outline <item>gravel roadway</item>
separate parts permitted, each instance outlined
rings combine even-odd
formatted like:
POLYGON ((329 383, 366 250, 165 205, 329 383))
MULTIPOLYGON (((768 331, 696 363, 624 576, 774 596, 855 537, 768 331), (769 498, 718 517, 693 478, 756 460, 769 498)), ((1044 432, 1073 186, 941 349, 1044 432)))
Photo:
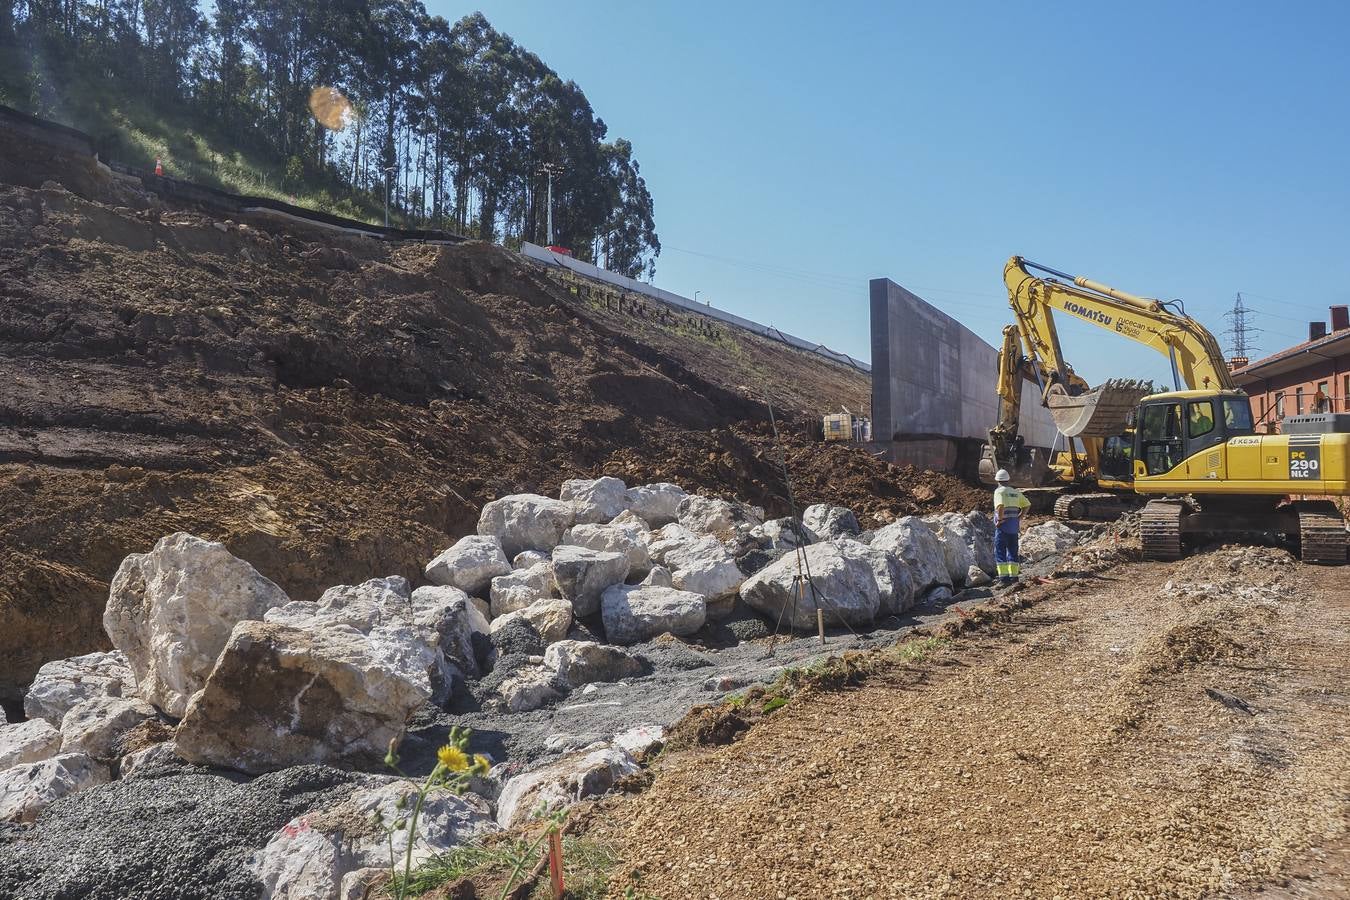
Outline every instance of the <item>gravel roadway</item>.
POLYGON ((593 810, 587 834, 613 848, 620 861, 612 895, 675 898, 1070 897, 1343 896, 1350 774, 1346 685, 1350 670, 1350 587, 1343 569, 1305 568, 1277 549, 1221 549, 1172 564, 1129 562, 1031 591, 1038 602, 1001 626, 968 634, 918 663, 895 662, 846 692, 808 692, 728 746, 669 753, 656 762, 653 786, 640 795, 606 801, 593 810))

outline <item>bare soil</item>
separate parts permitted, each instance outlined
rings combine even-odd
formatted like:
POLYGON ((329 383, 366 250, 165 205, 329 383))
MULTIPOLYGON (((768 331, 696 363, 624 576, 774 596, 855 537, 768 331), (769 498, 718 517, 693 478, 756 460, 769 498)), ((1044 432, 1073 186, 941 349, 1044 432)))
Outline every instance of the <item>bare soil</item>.
MULTIPOLYGON (((1350 774, 1346 685, 1350 670, 1350 589, 1341 570, 1304 567, 1277 549, 1223 549, 1173 564, 1124 562, 1085 578, 1063 578, 1027 593, 1032 605, 1001 626, 971 631, 921 662, 883 665, 851 689, 802 693, 728 744, 665 754, 655 763, 653 785, 639 796, 606 801, 595 810, 587 836, 612 848, 621 860, 611 894, 673 898, 1215 896, 1344 897, 1350 774)), ((1120 551, 1097 551, 1097 566, 1120 551)))
POLYGON ((869 383, 861 373, 785 345, 597 292, 495 246, 394 244, 263 221, 229 222, 166 204, 87 165, 16 145, 0 134, 0 156, 25 159, 0 186, 0 623, 0 699, 13 703, 41 662, 106 647, 100 620, 109 580, 124 557, 179 529, 223 542, 298 599, 311 598, 328 586, 394 573, 418 580, 425 560, 473 527, 483 502, 520 490, 554 494, 565 478, 611 473, 630 481, 675 480, 692 490, 742 497, 780 515, 788 509, 764 401, 774 403, 801 500, 851 503, 864 518, 970 507, 980 494, 953 479, 894 468, 858 450, 815 442, 818 415, 864 401, 869 383))

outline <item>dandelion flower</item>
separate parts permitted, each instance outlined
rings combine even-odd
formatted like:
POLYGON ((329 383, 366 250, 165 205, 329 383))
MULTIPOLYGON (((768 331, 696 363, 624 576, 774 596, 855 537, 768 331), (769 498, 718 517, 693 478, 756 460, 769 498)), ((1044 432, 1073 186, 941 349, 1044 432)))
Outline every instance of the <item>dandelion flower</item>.
POLYGON ((474 761, 475 768, 480 772, 485 773, 489 771, 491 767, 490 761, 485 755, 481 754, 475 754, 474 761))
POLYGON ((452 772, 462 772, 467 770, 470 764, 469 759, 463 750, 453 745, 445 745, 439 749, 437 754, 440 764, 452 772))

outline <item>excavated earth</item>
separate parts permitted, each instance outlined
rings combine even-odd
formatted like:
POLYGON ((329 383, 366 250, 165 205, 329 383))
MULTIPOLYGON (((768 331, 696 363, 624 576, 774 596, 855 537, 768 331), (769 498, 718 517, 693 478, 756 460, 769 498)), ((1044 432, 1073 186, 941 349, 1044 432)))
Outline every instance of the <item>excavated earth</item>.
POLYGON ((633 483, 670 479, 692 490, 737 496, 783 514, 787 506, 765 400, 774 404, 800 503, 839 502, 856 509, 868 528, 901 513, 964 510, 983 502, 983 494, 954 479, 892 467, 857 449, 817 443, 812 428, 822 413, 866 405, 868 382, 859 372, 776 342, 594 291, 491 244, 395 244, 261 219, 235 223, 169 204, 98 169, 0 136, 0 622, 0 699, 11 708, 41 662, 107 647, 100 622, 109 580, 122 558, 179 529, 222 542, 298 599, 312 599, 328 586, 397 573, 420 583, 424 561, 474 527, 478 507, 496 497, 525 490, 554 495, 565 478, 610 473, 633 483))

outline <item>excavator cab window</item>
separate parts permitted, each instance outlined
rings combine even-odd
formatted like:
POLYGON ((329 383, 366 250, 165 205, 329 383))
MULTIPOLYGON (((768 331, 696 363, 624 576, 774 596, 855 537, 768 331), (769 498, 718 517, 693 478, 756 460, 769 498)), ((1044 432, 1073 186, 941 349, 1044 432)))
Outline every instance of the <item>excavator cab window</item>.
POLYGON ((1159 402, 1142 406, 1136 439, 1139 450, 1136 458, 1143 460, 1148 475, 1161 475, 1171 470, 1183 460, 1183 446, 1182 405, 1178 403, 1159 402))
POLYGON ((1100 458, 1100 475, 1111 480, 1124 481, 1132 480, 1133 475, 1132 468, 1133 444, 1130 435, 1110 435, 1104 440, 1100 458))

